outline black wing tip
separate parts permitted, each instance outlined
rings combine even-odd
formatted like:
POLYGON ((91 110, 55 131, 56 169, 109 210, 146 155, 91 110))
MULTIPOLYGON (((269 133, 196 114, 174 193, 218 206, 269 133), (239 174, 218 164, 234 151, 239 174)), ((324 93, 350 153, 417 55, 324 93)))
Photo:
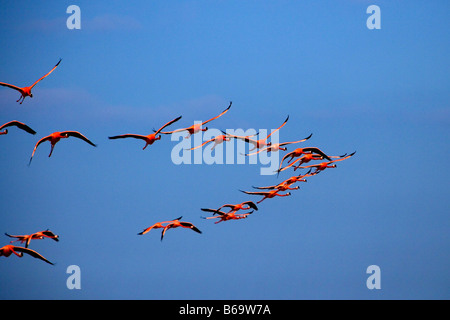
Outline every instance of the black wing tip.
POLYGON ((196 232, 201 234, 203 232, 201 231, 197 228, 198 227, 193 226, 191 229, 196 232))
POLYGON ((247 204, 252 208, 256 210, 258 210, 258 209, 257 205, 253 202, 252 201, 248 201, 247 204))

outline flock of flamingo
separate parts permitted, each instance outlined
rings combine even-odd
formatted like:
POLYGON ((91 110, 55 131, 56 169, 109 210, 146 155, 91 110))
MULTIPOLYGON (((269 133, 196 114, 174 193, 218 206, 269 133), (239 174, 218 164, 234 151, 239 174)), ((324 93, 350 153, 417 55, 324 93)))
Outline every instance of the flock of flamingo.
MULTIPOLYGON (((276 172, 278 174, 292 167, 294 172, 298 169, 309 169, 306 173, 295 175, 275 185, 260 187, 253 187, 256 191, 240 191, 249 195, 262 196, 258 202, 246 201, 236 204, 224 204, 217 208, 200 208, 204 212, 209 212, 211 216, 200 218, 207 219, 220 219, 215 224, 225 221, 244 219, 258 209, 257 205, 266 199, 290 196, 290 190, 297 190, 300 186, 293 186, 299 182, 307 182, 306 178, 316 175, 328 168, 336 168, 336 162, 345 160, 353 156, 355 152, 338 156, 331 156, 316 147, 297 148, 297 149, 284 155, 276 172), (307 166, 311 161, 321 161, 307 166), (288 163, 283 167, 284 160, 288 163)), ((295 144, 307 141, 312 135, 297 141, 278 143, 273 144, 268 140, 272 134, 281 129, 289 119, 289 115, 280 126, 266 137, 256 140, 251 136, 237 136, 222 131, 223 135, 219 135, 188 150, 200 148, 213 142, 212 150, 217 145, 232 139, 239 139, 253 146, 245 156, 252 156, 262 152, 270 152, 287 151, 286 145, 295 144)), ((31 240, 48 238, 59 242, 59 236, 48 229, 27 235, 5 235, 14 239, 7 245, 0 248, 0 256, 8 257, 13 253, 19 257, 23 257, 24 253, 48 263, 53 264, 39 253, 29 248, 31 240), (20 246, 12 245, 11 243, 18 241, 26 246, 20 246)), ((232 103, 230 102, 229 106, 218 115, 208 120, 191 126, 170 131, 162 131, 167 127, 180 120, 180 116, 168 122, 158 129, 147 135, 131 134, 124 134, 107 137, 111 140, 129 138, 139 139, 145 142, 143 149, 161 139, 161 136, 184 131, 188 133, 186 139, 199 132, 208 130, 206 124, 222 116, 230 110, 232 103)), ((37 148, 44 142, 49 141, 51 146, 49 157, 51 156, 56 143, 65 138, 74 137, 82 140, 94 147, 97 146, 81 133, 76 131, 63 131, 53 133, 38 140, 32 152, 28 165, 30 165, 37 148)), ((167 230, 180 227, 190 229, 198 233, 202 233, 192 222, 180 221, 183 217, 179 217, 173 220, 158 222, 143 230, 137 235, 143 235, 154 229, 162 228, 161 242, 167 230)), ((28 87, 20 87, 2 82, 0 84, 18 91, 21 95, 17 101, 22 104, 27 96, 33 97, 31 90, 35 85, 48 76, 59 66, 61 59, 50 71, 28 87)), ((35 136, 35 131, 27 125, 21 122, 14 120, 0 126, 0 135, 7 135, 9 127, 16 127, 35 136)))

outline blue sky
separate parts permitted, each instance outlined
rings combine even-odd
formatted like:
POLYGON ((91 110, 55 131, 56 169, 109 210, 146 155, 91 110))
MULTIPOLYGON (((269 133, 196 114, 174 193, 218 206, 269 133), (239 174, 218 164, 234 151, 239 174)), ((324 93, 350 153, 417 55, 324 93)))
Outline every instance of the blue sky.
MULTIPOLYGON (((61 66, 33 89, 34 97, 18 105, 19 93, 7 88, 0 88, 0 123, 21 120, 38 132, 33 136, 16 129, 0 137, 1 233, 27 234, 48 228, 60 236, 60 243, 48 239, 32 242, 31 247, 56 264, 52 266, 31 258, 0 257, 0 299, 450 299, 449 256, 449 175, 445 160, 449 154, 449 24, 447 14, 450 7, 446 1, 136 1, 132 4, 121 1, 34 2, 22 1, 0 5, 0 43, 2 48, 1 81, 23 86, 31 84, 62 58, 61 66), (289 121, 280 131, 280 141, 292 141, 314 134, 303 146, 315 146, 333 155, 357 151, 355 156, 311 178, 289 197, 264 200, 248 219, 217 224, 199 217, 204 215, 200 208, 216 208, 224 204, 260 199, 238 192, 255 186, 270 185, 290 177, 291 172, 270 176, 260 174, 260 164, 174 165, 170 154, 177 142, 166 135, 143 151, 142 140, 108 140, 108 136, 126 133, 146 134, 179 115, 183 116, 173 129, 215 116, 227 107, 230 100, 234 102, 228 113, 208 125, 215 129, 252 128, 257 130, 277 128, 289 114, 289 121), (29 168, 27 164, 36 140, 55 131, 78 130, 98 145, 97 149, 74 138, 60 141, 49 159, 49 143, 40 145, 29 168), (156 222, 180 217, 195 224, 204 233, 198 234, 185 229, 169 230, 161 243, 159 229, 140 237, 136 234, 156 222), (368 30, 366 8, 373 3, 381 8, 381 30, 368 30), (81 8, 81 30, 66 29, 67 7, 74 4, 81 8), (68 265, 79 265, 81 272, 81 290, 69 290, 66 285, 68 265), (368 290, 366 268, 377 264, 381 270, 381 290, 368 290)), ((3 235, 2 246, 11 240, 3 235)))

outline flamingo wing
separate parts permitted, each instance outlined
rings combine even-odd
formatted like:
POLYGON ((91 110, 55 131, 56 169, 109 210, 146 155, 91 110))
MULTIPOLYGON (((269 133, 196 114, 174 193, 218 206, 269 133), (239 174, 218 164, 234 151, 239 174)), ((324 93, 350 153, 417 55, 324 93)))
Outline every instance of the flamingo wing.
POLYGON ((145 136, 136 134, 122 134, 124 135, 111 136, 107 138, 112 139, 116 139, 129 138, 133 138, 145 140, 146 138, 145 136))
POLYGON ((348 155, 338 159, 330 161, 330 163, 332 163, 340 161, 345 160, 353 156, 356 152, 356 151, 348 155))
POLYGON ((0 82, 0 85, 3 86, 11 88, 20 92, 21 93, 23 92, 22 88, 19 87, 14 85, 2 82, 0 82))
POLYGON ((182 118, 182 116, 180 116, 168 122, 159 129, 156 132, 155 130, 155 135, 161 132, 161 130, 170 125, 174 123, 175 122, 176 122, 182 118))
POLYGON ((254 195, 264 195, 262 196, 269 194, 269 192, 251 192, 247 191, 239 190, 240 191, 247 194, 254 195))
POLYGON ((291 156, 292 158, 295 153, 295 149, 294 151, 292 151, 283 156, 282 161, 281 159, 279 169, 281 169, 283 163, 286 158, 291 156))
POLYGON ((143 230, 142 232, 138 233, 138 235, 143 235, 147 233, 154 228, 155 228, 156 224, 153 225, 143 230))
POLYGON ((23 235, 10 235, 7 233, 5 233, 5 235, 11 238, 15 238, 19 240, 16 241, 25 241, 23 240, 27 237, 23 235))
POLYGON ((303 139, 296 141, 288 142, 280 143, 279 146, 282 146, 290 144, 300 143, 305 141, 309 139, 310 137, 311 139, 312 134, 307 137, 303 139))
POLYGON ((262 190, 267 190, 274 189, 278 186, 275 185, 274 186, 260 187, 251 186, 255 189, 262 190))
POLYGON ((315 147, 307 147, 302 150, 307 151, 313 152, 322 156, 326 159, 330 161, 331 161, 331 158, 321 150, 319 148, 315 147))
POLYGON ((44 142, 50 140, 51 136, 49 136, 51 135, 44 137, 39 140, 36 144, 33 150, 32 154, 30 158, 29 164, 30 166, 33 157, 38 146, 44 142))
POLYGON ((36 132, 28 126, 25 124, 21 122, 14 120, 9 122, 4 124, 5 125, 0 126, 0 130, 2 130, 4 128, 12 126, 15 126, 31 134, 36 134, 36 132))
POLYGON ((180 222, 180 225, 185 228, 188 228, 198 233, 202 233, 196 226, 189 222, 180 222))
POLYGON ((223 115, 231 108, 232 103, 230 100, 230 103, 228 107, 221 113, 215 117, 212 118, 206 121, 202 122, 202 126, 203 125, 222 116, 223 115))
POLYGON ((174 224, 168 224, 168 225, 164 227, 161 233, 161 241, 162 241, 166 231, 169 229, 174 227, 174 224))
POLYGON ((259 150, 252 153, 247 153, 242 155, 248 156, 255 155, 261 152, 272 148, 274 146, 268 146, 266 147, 265 147, 261 149, 259 149, 259 150))
POLYGON ((55 234, 51 231, 50 230, 47 230, 40 232, 45 236, 54 240, 58 242, 59 240, 59 236, 55 234))
POLYGON ((30 255, 35 258, 37 258, 46 262, 52 265, 54 265, 54 264, 45 258, 40 254, 33 250, 28 248, 14 246, 14 250, 17 251, 24 253, 26 253, 30 255))
POLYGON ((192 128, 192 126, 190 127, 177 129, 172 131, 164 131, 166 132, 161 131, 158 133, 163 134, 170 134, 179 132, 186 131, 192 128))
POLYGON ((96 146, 97 145, 92 142, 86 137, 80 133, 76 131, 66 131, 61 133, 62 134, 66 134, 69 138, 70 136, 75 137, 81 139, 93 146, 96 147, 96 146))
POLYGON ((214 214, 218 214, 222 216, 228 214, 224 212, 219 210, 207 208, 201 208, 202 211, 206 212, 210 212, 214 214))
POLYGON ((32 88, 39 82, 45 78, 49 75, 57 68, 60 63, 62 59, 60 59, 56 65, 46 74, 39 79, 34 83, 31 85, 31 89, 32 88))
POLYGON ((214 138, 212 138, 206 141, 200 145, 197 146, 189 149, 185 149, 188 150, 193 150, 201 147, 207 144, 208 143, 209 143, 215 140, 215 136, 214 138))
POLYGON ((286 124, 289 119, 289 114, 287 117, 280 127, 279 127, 270 133, 265 139, 266 140, 274 133, 279 130, 286 124))
POLYGON ((258 208, 256 204, 254 202, 250 201, 247 201, 243 203, 248 205, 255 210, 258 210, 258 208))
POLYGON ((257 135, 259 135, 258 134, 247 136, 240 136, 227 133, 223 131, 221 132, 226 135, 228 137, 245 141, 246 142, 251 143, 255 145, 257 145, 258 142, 256 140, 248 138, 257 135))

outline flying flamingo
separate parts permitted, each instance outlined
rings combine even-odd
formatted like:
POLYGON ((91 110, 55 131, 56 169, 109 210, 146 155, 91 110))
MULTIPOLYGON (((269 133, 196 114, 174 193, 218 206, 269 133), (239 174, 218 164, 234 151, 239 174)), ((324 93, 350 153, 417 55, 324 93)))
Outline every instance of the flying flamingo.
POLYGON ((263 200, 270 198, 274 198, 276 196, 282 196, 280 197, 290 196, 291 194, 292 193, 288 192, 285 194, 279 194, 280 190, 276 189, 272 189, 274 190, 267 191, 255 192, 251 192, 240 190, 242 192, 251 195, 260 195, 264 197, 256 203, 260 204, 263 200))
POLYGON ((161 135, 157 136, 161 131, 161 130, 177 121, 181 119, 182 115, 170 121, 165 124, 159 129, 148 135, 128 134, 126 134, 114 136, 109 137, 109 139, 133 138, 144 140, 146 144, 143 148, 143 151, 148 145, 152 145, 156 140, 160 140, 161 139, 161 135))
POLYGON ((323 155, 311 153, 306 153, 301 157, 288 165, 282 168, 281 169, 281 165, 283 161, 281 161, 280 166, 280 167, 277 171, 278 174, 283 171, 293 166, 298 162, 300 162, 300 165, 304 163, 307 163, 313 160, 322 160, 324 159, 323 155))
POLYGON ((148 232, 153 229, 159 228, 163 228, 163 230, 161 236, 161 240, 162 242, 165 233, 168 229, 181 227, 186 228, 188 228, 198 233, 202 233, 199 229, 189 222, 179 221, 182 217, 182 216, 178 218, 173 220, 161 222, 159 222, 153 225, 139 233, 138 234, 138 235, 142 235, 148 232), (168 223, 167 224, 166 226, 161 225, 164 223, 168 223))
POLYGON ((253 187, 253 188, 261 190, 272 190, 276 189, 280 191, 293 190, 299 189, 299 187, 298 186, 293 188, 290 186, 297 182, 307 182, 306 177, 316 175, 312 173, 311 174, 311 168, 308 173, 304 174, 301 174, 297 176, 293 176, 280 183, 276 185, 269 186, 263 187, 253 187))
POLYGON ((80 133, 76 131, 65 131, 61 132, 55 132, 47 136, 42 138, 37 142, 35 146, 29 162, 29 166, 30 165, 35 152, 38 146, 42 143, 48 140, 51 144, 51 149, 50 153, 48 157, 50 157, 52 154, 55 144, 60 141, 60 139, 64 138, 75 137, 83 140, 93 146, 95 147, 97 146, 93 143, 83 135, 80 133))
POLYGON ((187 139, 192 135, 198 132, 203 131, 207 131, 209 127, 206 127, 202 128, 202 126, 208 123, 213 120, 217 119, 223 115, 231 108, 232 102, 230 102, 229 106, 221 113, 218 115, 210 119, 200 123, 197 123, 189 127, 185 128, 178 129, 171 131, 164 132, 162 131, 159 133, 164 134, 170 134, 183 131, 188 131, 189 135, 184 138, 187 139))
POLYGON ((12 241, 9 243, 17 242, 15 241, 20 241, 20 243, 24 243, 25 241, 25 248, 27 248, 31 240, 36 239, 41 239, 48 238, 52 239, 56 241, 59 241, 59 236, 55 234, 51 231, 47 229, 48 230, 41 231, 28 235, 10 235, 6 233, 4 234, 8 236, 8 237, 15 238, 17 239, 12 241))
POLYGON ((324 158, 330 161, 331 161, 330 157, 321 150, 319 148, 313 147, 308 147, 304 148, 298 148, 286 154, 282 159, 280 163, 280 169, 285 159, 289 158, 288 163, 293 160, 293 158, 299 157, 305 154, 310 154, 314 153, 320 155, 324 158))
MULTIPOLYGON (((1 130, 8 127, 15 126, 31 134, 36 134, 36 132, 27 125, 21 122, 14 120, 0 126, 0 130, 1 130)), ((8 129, 3 130, 5 131, 0 131, 0 135, 6 134, 8 133, 8 129)))
POLYGON ((242 140, 253 145, 253 148, 248 151, 253 151, 253 150, 262 148, 268 146, 269 146, 273 143, 269 142, 266 142, 269 137, 274 133, 281 129, 287 122, 289 118, 289 116, 287 116, 286 120, 283 122, 281 126, 274 130, 266 137, 258 140, 252 139, 251 139, 247 136, 244 137, 230 134, 227 133, 222 131, 223 133, 228 135, 229 137, 237 139, 242 140))
POLYGON ((21 105, 25 99, 28 95, 31 99, 33 96, 31 90, 35 85, 53 72, 60 63, 62 59, 60 59, 56 65, 45 75, 43 76, 35 82, 30 86, 26 87, 19 87, 7 83, 1 82, 0 83, 1 86, 5 86, 16 90, 20 92, 21 96, 16 102, 20 102, 21 105))
POLYGON ((250 201, 246 201, 238 204, 227 204, 223 205, 216 210, 217 214, 221 209, 225 208, 229 208, 230 209, 228 213, 235 212, 236 212, 239 210, 248 210, 251 208, 255 210, 258 210, 258 208, 254 202, 250 201))
POLYGON ((337 165, 333 163, 340 161, 345 160, 353 156, 356 152, 356 151, 349 155, 338 159, 326 162, 323 162, 318 164, 301 167, 296 167, 295 169, 315 168, 314 174, 315 173, 316 174, 326 169, 327 168, 335 168, 338 166, 337 165))
POLYGON ((28 248, 10 245, 6 245, 1 248, 0 249, 0 256, 3 256, 8 257, 13 253, 19 257, 23 257, 23 253, 26 253, 32 256, 32 257, 40 259, 52 265, 53 265, 53 263, 49 261, 41 255, 35 251, 28 248))
MULTIPOLYGON (((313 155, 312 158, 310 154, 306 154, 306 155, 295 161, 288 166, 289 167, 292 165, 296 164, 295 168, 294 166, 294 171, 295 171, 302 166, 303 163, 307 163, 311 161, 312 160, 323 160, 323 156, 313 155), (300 162, 297 164, 295 163, 300 162)), ((343 154, 345 155, 337 156, 328 156, 331 158, 342 158, 346 156, 348 154, 343 154)))
POLYGON ((271 152, 275 152, 280 150, 287 151, 287 148, 282 146, 293 144, 294 144, 303 142, 309 139, 312 135, 311 133, 311 135, 301 140, 291 142, 287 142, 275 144, 271 144, 263 148, 262 148, 255 152, 248 154, 248 153, 243 155, 248 156, 249 156, 257 154, 263 151, 271 152))
POLYGON ((330 161, 333 160, 330 158, 338 158, 343 157, 347 154, 340 156, 329 156, 322 151, 318 148, 314 147, 309 147, 305 148, 298 148, 291 152, 285 155, 282 159, 280 163, 279 169, 277 170, 278 174, 283 171, 291 167, 298 162, 301 164, 310 162, 312 160, 321 160, 326 159, 330 161), (290 156, 290 158, 288 161, 290 164, 283 168, 282 167, 283 161, 290 156), (290 162, 296 157, 300 157, 300 158, 291 163, 290 162))
POLYGON ((219 214, 219 216, 205 217, 201 217, 204 219, 211 219, 220 218, 220 220, 216 221, 215 224, 219 223, 223 221, 236 220, 248 218, 246 217, 251 214, 255 211, 253 210, 249 212, 240 214, 236 214, 235 212, 231 212, 227 213, 222 211, 218 211, 214 209, 205 208, 201 208, 202 211, 209 212, 213 212, 213 214, 219 214))

